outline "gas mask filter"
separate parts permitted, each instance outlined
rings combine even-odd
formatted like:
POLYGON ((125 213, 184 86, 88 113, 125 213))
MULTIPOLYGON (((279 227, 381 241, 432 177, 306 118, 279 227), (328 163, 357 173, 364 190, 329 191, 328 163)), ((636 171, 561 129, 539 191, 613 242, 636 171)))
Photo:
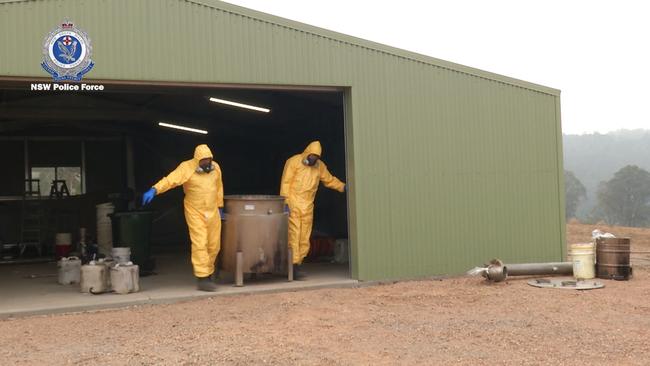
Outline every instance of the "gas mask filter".
POLYGON ((199 165, 196 170, 197 173, 209 173, 214 170, 212 163, 211 163, 208 165, 203 166, 199 165))
POLYGON ((308 166, 313 166, 317 164, 318 158, 310 156, 303 160, 303 163, 308 166))

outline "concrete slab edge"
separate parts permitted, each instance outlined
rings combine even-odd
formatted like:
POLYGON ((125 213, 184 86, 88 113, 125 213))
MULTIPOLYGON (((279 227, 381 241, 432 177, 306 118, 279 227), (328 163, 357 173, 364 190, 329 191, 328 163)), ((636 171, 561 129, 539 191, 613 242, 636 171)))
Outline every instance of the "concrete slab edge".
MULTIPOLYGON (((241 291, 222 293, 218 292, 212 293, 200 293, 189 295, 142 299, 102 304, 71 306, 65 306, 54 308, 44 307, 40 309, 33 309, 22 311, 10 311, 0 312, 0 320, 6 320, 31 317, 66 314, 73 314, 104 311, 112 311, 136 306, 170 304, 179 303, 210 298, 232 296, 246 296, 262 294, 267 294, 316 290, 334 288, 351 288, 360 287, 360 282, 353 280, 348 280, 344 282, 321 283, 312 285, 307 284, 288 288, 273 288, 248 291, 243 290, 241 291)), ((113 295, 107 294, 101 296, 129 296, 127 295, 113 295)))
POLYGON ((55 308, 46 308, 21 311, 14 311, 0 312, 0 320, 7 320, 23 318, 54 315, 88 313, 104 311, 115 311, 137 306, 172 304, 218 297, 233 296, 243 296, 318 290, 325 289, 348 288, 361 288, 386 285, 390 285, 398 283, 420 281, 441 281, 447 279, 458 277, 459 276, 432 276, 407 279, 393 280, 359 281, 353 280, 339 281, 327 283, 311 284, 306 283, 303 285, 292 287, 263 289, 250 291, 243 290, 234 292, 220 293, 220 292, 167 297, 132 300, 107 304, 100 304, 73 306, 66 306, 55 308))

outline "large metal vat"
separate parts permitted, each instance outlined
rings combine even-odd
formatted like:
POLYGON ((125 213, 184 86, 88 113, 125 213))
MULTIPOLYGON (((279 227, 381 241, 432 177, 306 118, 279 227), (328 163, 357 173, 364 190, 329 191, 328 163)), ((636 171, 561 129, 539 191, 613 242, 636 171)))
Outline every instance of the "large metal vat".
POLYGON ((597 238, 596 252, 597 256, 596 261, 597 277, 603 279, 628 280, 632 273, 632 269, 630 265, 630 238, 597 238))
POLYGON ((288 275, 290 264, 288 260, 288 216, 284 211, 284 198, 280 196, 254 195, 234 195, 224 197, 225 212, 222 230, 221 264, 223 270, 235 274, 237 285, 242 285, 242 273, 248 273, 258 274, 269 273, 288 275))

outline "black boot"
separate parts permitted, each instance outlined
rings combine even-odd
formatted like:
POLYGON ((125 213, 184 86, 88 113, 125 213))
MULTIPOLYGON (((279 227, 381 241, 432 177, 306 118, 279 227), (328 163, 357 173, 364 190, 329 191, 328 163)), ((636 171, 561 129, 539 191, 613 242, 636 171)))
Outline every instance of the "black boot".
POLYGON ((211 280, 210 276, 206 277, 202 277, 204 278, 197 277, 197 289, 201 291, 212 292, 218 291, 217 290, 217 285, 211 280))
POLYGON ((294 264, 293 267, 293 279, 296 280, 302 280, 306 279, 306 274, 303 270, 302 272, 302 265, 294 264))
POLYGON ((219 272, 217 271, 216 271, 208 278, 212 279, 210 280, 216 284, 218 283, 220 278, 219 276, 219 272))

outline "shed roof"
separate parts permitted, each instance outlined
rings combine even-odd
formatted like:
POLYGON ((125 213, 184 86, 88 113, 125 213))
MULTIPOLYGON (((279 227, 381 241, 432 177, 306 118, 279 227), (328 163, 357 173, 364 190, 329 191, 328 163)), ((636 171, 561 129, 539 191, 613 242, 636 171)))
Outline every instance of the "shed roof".
MULTIPOLYGON (((459 72, 507 84, 556 96, 560 96, 560 90, 553 88, 494 73, 432 57, 344 34, 261 12, 217 0, 177 0, 183 2, 195 4, 264 22, 332 40, 364 48, 415 62, 426 64, 459 72)), ((32 2, 37 0, 0 0, 0 4, 27 2, 32 2)))

